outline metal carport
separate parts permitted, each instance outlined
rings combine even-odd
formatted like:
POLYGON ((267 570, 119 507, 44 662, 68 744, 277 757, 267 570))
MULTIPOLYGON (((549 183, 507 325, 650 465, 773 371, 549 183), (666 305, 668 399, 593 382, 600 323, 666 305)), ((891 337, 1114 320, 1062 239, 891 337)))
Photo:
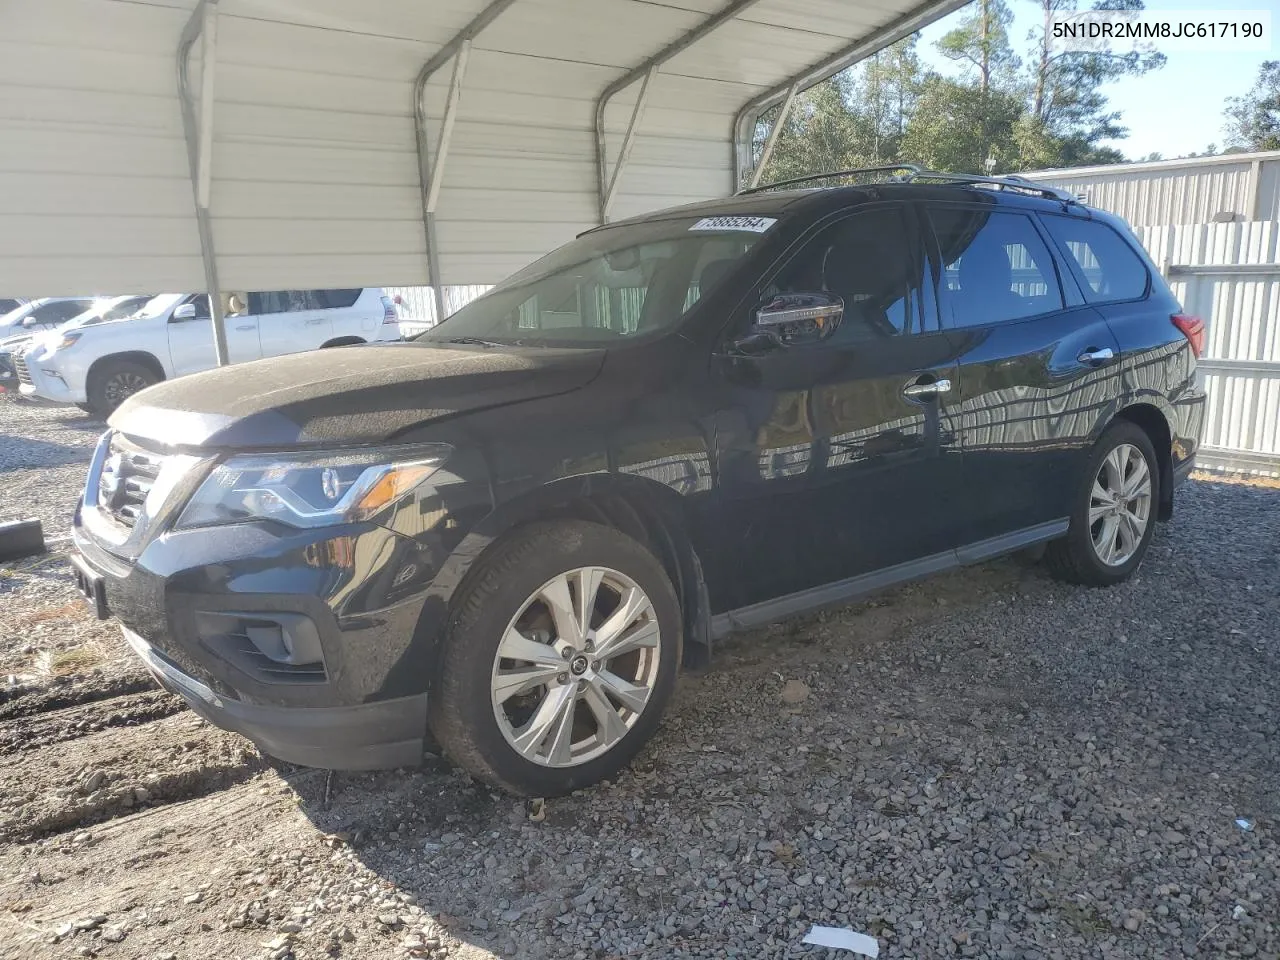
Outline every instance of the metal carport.
POLYGON ((789 96, 962 5, 956 0, 567 0, 9 0, 0 39, 0 289, 9 295, 176 290, 492 283, 596 222, 724 194, 751 177, 755 120, 789 96))

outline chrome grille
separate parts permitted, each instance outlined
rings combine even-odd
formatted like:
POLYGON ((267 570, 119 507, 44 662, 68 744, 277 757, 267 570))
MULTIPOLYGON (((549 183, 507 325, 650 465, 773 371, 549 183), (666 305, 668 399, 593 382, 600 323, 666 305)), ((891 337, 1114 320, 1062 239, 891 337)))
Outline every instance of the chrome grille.
POLYGON ((21 384, 32 385, 32 381, 29 370, 24 358, 22 349, 17 349, 11 355, 12 361, 16 375, 21 384))
POLYGON ((143 448, 116 433, 112 435, 98 481, 98 505, 118 522, 132 528, 141 516, 145 502, 166 459, 164 455, 143 448))

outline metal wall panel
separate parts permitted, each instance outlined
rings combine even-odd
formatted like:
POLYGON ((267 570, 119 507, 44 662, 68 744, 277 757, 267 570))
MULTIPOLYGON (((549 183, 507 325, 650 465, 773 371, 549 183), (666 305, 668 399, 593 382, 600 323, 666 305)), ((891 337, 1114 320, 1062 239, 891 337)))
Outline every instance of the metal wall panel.
POLYGON ((1091 204, 1121 215, 1134 227, 1173 224, 1207 224, 1221 219, 1242 222, 1280 219, 1280 151, 1147 163, 1123 164, 1067 170, 1035 171, 1023 176, 1084 195, 1091 204))
POLYGON ((1280 222, 1259 222, 1175 225, 1137 228, 1136 233, 1170 280, 1169 284, 1187 312, 1201 317, 1206 323, 1206 350, 1199 366, 1209 403, 1201 462, 1206 466, 1280 475, 1280 222))

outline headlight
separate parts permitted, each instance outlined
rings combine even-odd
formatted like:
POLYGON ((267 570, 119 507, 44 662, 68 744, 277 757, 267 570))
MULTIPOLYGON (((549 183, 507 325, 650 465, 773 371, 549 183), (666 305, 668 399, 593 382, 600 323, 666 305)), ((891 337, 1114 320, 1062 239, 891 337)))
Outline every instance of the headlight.
POLYGON ((251 455, 234 457, 215 467, 180 514, 178 529, 227 524, 259 519, 270 519, 301 528, 319 527, 369 519, 403 498, 438 469, 452 449, 448 445, 434 444, 381 450, 322 453, 286 457, 281 455, 251 455))
POLYGON ((50 352, 69 348, 75 344, 81 339, 82 333, 78 332, 64 332, 61 336, 57 344, 53 346, 50 352))

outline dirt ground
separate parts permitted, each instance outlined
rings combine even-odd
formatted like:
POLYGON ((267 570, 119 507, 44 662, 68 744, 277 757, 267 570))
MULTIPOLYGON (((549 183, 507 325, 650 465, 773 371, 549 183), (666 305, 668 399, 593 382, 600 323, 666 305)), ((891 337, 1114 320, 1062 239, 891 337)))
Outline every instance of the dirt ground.
MULTIPOLYGON (((734 637, 722 645, 709 672, 684 677, 660 736, 618 780, 539 807, 489 791, 439 761, 418 770, 336 775, 275 763, 242 739, 205 724, 144 676, 112 625, 91 620, 73 592, 63 550, 0 571, 0 958, 253 958, 768 957, 827 955, 799 942, 811 923, 847 926, 878 936, 883 956, 1039 958, 1114 957, 1280 957, 1280 489, 1200 480, 1180 494, 1178 519, 1160 532, 1136 581, 1107 592, 1065 587, 1023 561, 1003 560, 894 591, 870 602, 734 637)), ((0 470, 7 512, 53 515, 70 499, 94 436, 76 413, 39 414, 0 409, 0 446, 31 436, 55 462, 0 470)))

